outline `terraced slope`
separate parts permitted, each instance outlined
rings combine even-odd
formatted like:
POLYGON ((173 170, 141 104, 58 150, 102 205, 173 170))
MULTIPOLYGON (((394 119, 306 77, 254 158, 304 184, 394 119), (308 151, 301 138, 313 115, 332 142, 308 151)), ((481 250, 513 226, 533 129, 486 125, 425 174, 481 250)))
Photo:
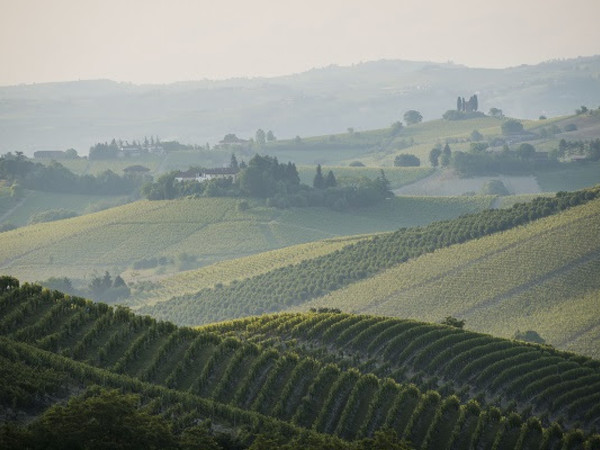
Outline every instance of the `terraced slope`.
MULTIPOLYGON (((419 345, 398 346, 411 324, 422 329, 422 334, 412 333, 422 344, 434 333, 437 337, 461 335, 463 342, 479 338, 471 333, 446 328, 390 319, 330 314, 288 315, 250 319, 202 330, 194 330, 134 315, 123 308, 112 308, 29 285, 19 288, 5 282, 0 300, 0 327, 3 343, 1 356, 13 364, 24 360, 39 367, 73 367, 74 378, 111 386, 118 382, 128 390, 146 388, 159 396, 155 407, 166 414, 183 398, 184 411, 188 408, 206 415, 212 405, 215 414, 235 423, 236 417, 255 428, 282 427, 289 424, 288 434, 299 427, 351 440, 372 435, 378 429, 391 428, 418 448, 432 449, 458 447, 509 449, 526 440, 533 449, 548 444, 570 447, 570 442, 586 443, 596 449, 600 441, 573 426, 575 420, 588 431, 597 423, 599 411, 586 411, 579 388, 586 381, 587 403, 597 396, 598 363, 585 358, 554 353, 555 362, 561 362, 570 382, 558 383, 562 396, 549 412, 549 419, 563 413, 564 427, 514 412, 468 400, 469 392, 458 393, 465 398, 422 389, 359 370, 347 362, 329 364, 300 348, 290 352, 291 337, 298 336, 298 342, 309 345, 320 340, 341 349, 340 341, 354 342, 348 349, 358 350, 359 327, 368 330, 375 326, 388 340, 381 338, 384 364, 411 360, 409 348, 419 351, 419 345), (222 334, 242 332, 247 333, 242 339, 222 334), (392 327, 385 329, 377 325, 383 320, 392 327), (262 343, 248 342, 250 335, 262 343), (103 375, 101 369, 108 369, 111 374, 103 375)), ((545 359, 545 350, 488 337, 498 348, 518 349, 545 359)), ((482 364, 476 364, 470 373, 471 378, 485 378, 489 371, 482 370, 482 364)), ((452 358, 440 359, 440 370, 448 374, 452 358)), ((532 405, 536 411, 546 407, 536 396, 532 405)), ((465 352, 464 359, 482 353, 479 347, 470 353, 465 352)), ((511 361, 497 358, 496 362, 508 365, 511 361)))
POLYGON ((573 351, 600 358, 600 313, 597 308, 600 292, 600 199, 555 215, 499 234, 478 239, 421 256, 368 279, 339 290, 303 306, 308 307, 326 306, 339 308, 345 311, 409 318, 437 322, 450 315, 466 320, 467 328, 509 338, 518 330, 535 330, 550 344, 562 349, 573 351))
POLYGON ((0 271, 28 280, 41 280, 51 276, 81 278, 93 272, 107 270, 120 272, 139 260, 162 256, 176 260, 183 252, 196 258, 198 266, 266 251, 291 245, 340 236, 377 232, 426 223, 488 207, 492 199, 487 197, 472 199, 396 199, 368 208, 343 212, 338 212, 323 208, 296 208, 285 210, 257 206, 245 211, 238 210, 238 200, 227 198, 182 199, 175 201, 141 201, 93 214, 57 222, 34 225, 0 234, 0 271))

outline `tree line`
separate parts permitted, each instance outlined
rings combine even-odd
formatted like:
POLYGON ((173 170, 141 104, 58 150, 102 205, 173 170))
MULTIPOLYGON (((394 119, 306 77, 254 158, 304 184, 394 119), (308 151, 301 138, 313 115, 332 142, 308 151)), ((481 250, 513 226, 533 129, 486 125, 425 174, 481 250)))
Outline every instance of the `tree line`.
POLYGON ((126 175, 120 176, 108 169, 96 176, 90 175, 77 175, 56 161, 52 161, 47 165, 33 162, 18 151, 16 154, 8 153, 0 157, 0 178, 19 188, 52 192, 100 195, 119 195, 132 193, 144 183, 144 178, 133 175, 126 175))
MULTIPOLYGON (((151 200, 171 199, 189 196, 257 198, 265 200, 267 205, 279 208, 316 206, 323 206, 338 210, 371 205, 393 195, 389 189, 389 181, 382 170, 375 181, 364 177, 347 180, 340 184, 331 170, 323 176, 321 165, 317 166, 312 186, 301 183, 296 166, 292 162, 280 163, 276 157, 256 155, 247 164, 243 161, 239 165, 233 154, 229 168, 240 169, 234 182, 233 177, 200 182, 193 180, 180 182, 176 180, 177 171, 161 176, 156 182, 146 184, 142 189, 143 196, 151 200)), ((198 173, 202 171, 201 167, 197 169, 198 173)))

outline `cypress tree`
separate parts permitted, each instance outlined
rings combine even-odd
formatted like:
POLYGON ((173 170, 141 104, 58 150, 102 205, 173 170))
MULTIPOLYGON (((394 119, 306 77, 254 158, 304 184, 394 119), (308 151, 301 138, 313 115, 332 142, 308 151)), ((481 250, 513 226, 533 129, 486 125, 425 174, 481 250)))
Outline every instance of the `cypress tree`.
POLYGON ((313 187, 317 189, 323 189, 325 186, 325 181, 322 174, 322 169, 320 164, 319 163, 316 170, 316 174, 313 181, 313 187))
POLYGON ((336 178, 335 177, 332 171, 330 170, 327 175, 324 182, 324 186, 327 188, 331 187, 335 187, 337 184, 336 178))

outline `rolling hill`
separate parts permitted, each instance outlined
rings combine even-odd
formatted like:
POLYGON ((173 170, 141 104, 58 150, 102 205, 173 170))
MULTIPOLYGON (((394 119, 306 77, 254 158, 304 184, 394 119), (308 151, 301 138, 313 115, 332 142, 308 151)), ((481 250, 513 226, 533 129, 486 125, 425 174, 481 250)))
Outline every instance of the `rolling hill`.
POLYGON ((465 320, 469 329, 481 331, 499 336, 510 337, 518 330, 535 330, 549 343, 559 348, 574 351, 594 357, 600 357, 600 319, 597 308, 600 292, 600 201, 595 200, 586 204, 514 229, 426 254, 365 280, 336 291, 302 306, 309 307, 326 306, 340 308, 345 311, 401 317, 436 322, 449 315, 465 320))
POLYGON ((591 107, 600 104, 600 89, 597 76, 600 70, 600 58, 596 56, 502 69, 470 68, 454 64, 400 61, 377 61, 345 67, 331 66, 285 77, 188 82, 162 86, 154 85, 139 86, 102 80, 1 87, 0 132, 3 136, 0 151, 57 149, 73 147, 84 155, 91 145, 118 137, 125 139, 142 139, 144 135, 159 135, 163 140, 176 139, 185 143, 215 143, 228 133, 236 133, 240 136, 253 136, 257 128, 272 129, 279 138, 305 137, 340 132, 350 127, 362 130, 388 125, 402 118, 403 113, 411 108, 421 111, 426 120, 440 118, 446 110, 455 108, 457 95, 468 96, 478 92, 481 110, 486 112, 492 107, 500 108, 511 117, 536 118, 541 114, 552 116, 568 114, 584 103, 591 107))
POLYGON ((31 281, 44 279, 51 276, 82 279, 95 271, 119 273, 141 260, 162 256, 175 262, 165 269, 173 271, 198 267, 220 261, 249 255, 291 245, 339 236, 377 232, 426 223, 489 207, 493 197, 457 198, 396 198, 371 207, 339 212, 323 208, 294 208, 283 210, 265 207, 251 202, 251 208, 243 211, 238 208, 238 200, 230 198, 204 198, 169 201, 141 201, 70 219, 49 223, 43 223, 17 229, 0 234, 0 271, 31 281))
MULTIPOLYGON (((84 398, 98 396, 98 386, 140 395, 144 409, 170 422, 178 433, 208 419, 227 434, 239 436, 243 428, 247 446, 261 432, 289 441, 314 432, 313 439, 334 439, 338 449, 389 428, 416 448, 568 448, 599 448, 600 436, 592 434, 599 422, 600 371, 598 361, 548 348, 501 339, 444 326, 388 318, 331 313, 287 314, 244 319, 194 330, 136 315, 121 307, 113 308, 26 284, 20 287, 15 279, 3 278, 0 299, 0 376, 13 378, 17 383, 0 383, 0 409, 6 422, 18 423, 41 415, 50 406, 83 390, 84 398)), ((1 439, 24 435, 2 428, 1 439)))
MULTIPOLYGON (((554 197, 540 197, 529 203, 517 204, 506 210, 488 210, 447 221, 434 223, 427 226, 399 230, 393 233, 381 234, 368 240, 360 241, 331 253, 296 264, 280 267, 268 272, 227 285, 221 285, 141 308, 141 312, 186 325, 196 325, 215 321, 284 310, 289 308, 315 306, 309 302, 328 294, 333 295, 337 291, 395 268, 411 267, 418 258, 437 254, 442 249, 469 241, 480 242, 476 239, 531 223, 540 218, 554 215, 580 204, 586 204, 597 197, 600 190, 596 188, 572 193, 562 193, 554 197)), ((412 276, 437 278, 445 273, 443 265, 429 272, 421 272, 417 275, 410 274, 399 282, 410 282, 412 276)), ((372 293, 368 289, 359 293, 353 300, 358 306, 362 302, 369 303, 372 293)), ((533 266, 529 272, 521 269, 520 276, 536 278, 533 266)), ((382 286, 375 283, 372 291, 385 290, 389 283, 382 286)), ((594 264, 593 251, 591 256, 586 256, 583 261, 590 264, 594 264)), ((343 308, 353 306, 349 302, 345 307, 342 301, 334 306, 343 308)), ((587 239, 581 239, 579 248, 586 248, 587 239)), ((596 218, 592 215, 587 222, 593 224, 596 218)), ((596 232, 596 227, 592 226, 587 234, 596 232)), ((502 285, 492 286, 496 289, 503 289, 502 285)), ((437 311, 444 308, 443 300, 437 311)), ((442 315, 431 320, 438 320, 446 315, 442 315)), ((328 306, 322 298, 321 305, 328 306)), ((539 260, 544 261, 543 256, 539 254, 539 260)), ((473 264, 475 272, 479 265, 473 264)), ((467 289, 458 283, 458 288, 467 289)))

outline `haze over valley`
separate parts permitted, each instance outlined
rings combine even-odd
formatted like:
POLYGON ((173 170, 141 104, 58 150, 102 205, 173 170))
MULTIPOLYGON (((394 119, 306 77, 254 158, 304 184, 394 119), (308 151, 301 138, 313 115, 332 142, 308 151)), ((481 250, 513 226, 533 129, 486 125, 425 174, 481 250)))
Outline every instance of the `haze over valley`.
POLYGON ((417 3, 378 2, 202 2, 26 0, 0 5, 0 309, 0 448, 347 449, 395 449, 600 450, 600 51, 599 5, 591 0, 449 4, 436 0, 417 3))

